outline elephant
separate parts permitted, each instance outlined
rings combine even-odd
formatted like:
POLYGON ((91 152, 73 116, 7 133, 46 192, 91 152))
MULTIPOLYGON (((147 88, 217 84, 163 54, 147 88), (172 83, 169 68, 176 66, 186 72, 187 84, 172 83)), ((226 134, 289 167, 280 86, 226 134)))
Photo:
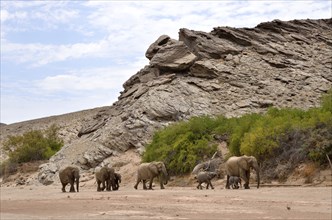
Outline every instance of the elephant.
POLYGON ((197 178, 198 186, 197 184, 197 189, 202 189, 201 183, 202 184, 204 181, 207 184, 206 189, 208 189, 210 185, 213 190, 214 188, 211 182, 212 179, 217 176, 217 173, 215 172, 202 171, 198 173, 196 177, 197 178))
POLYGON ((240 185, 242 188, 241 178, 237 176, 230 176, 229 181, 229 183, 233 190, 234 189, 239 189, 240 185))
POLYGON ((113 190, 118 190, 119 188, 119 183, 121 183, 121 175, 119 173, 115 173, 114 175, 115 177, 114 186, 113 190))
POLYGON ((68 183, 70 184, 70 192, 75 192, 74 185, 75 182, 76 184, 76 191, 79 192, 79 184, 80 172, 78 167, 74 166, 68 166, 61 169, 60 169, 59 173, 59 177, 62 184, 62 192, 66 192, 65 188, 68 183))
POLYGON ((230 188, 230 184, 229 180, 230 176, 237 176, 243 179, 245 183, 244 184, 244 188, 249 190, 250 168, 252 168, 256 171, 257 177, 257 188, 259 188, 260 182, 260 178, 259 173, 260 173, 258 164, 257 159, 253 156, 248 156, 244 155, 239 157, 234 156, 229 158, 226 162, 226 169, 227 179, 226 188, 228 189, 230 188))
POLYGON ((115 173, 114 168, 111 168, 107 166, 105 166, 101 168, 97 168, 95 171, 95 176, 97 184, 97 191, 104 191, 105 187, 107 191, 111 191, 111 189, 112 187, 114 191, 115 185, 115 173), (102 187, 100 187, 100 184, 102 184, 102 187))
POLYGON ((160 184, 160 188, 164 190, 164 185, 166 185, 168 181, 168 174, 164 163, 159 161, 154 161, 156 162, 144 163, 140 164, 137 171, 137 180, 135 185, 134 187, 136 190, 138 185, 142 180, 143 184, 143 189, 147 191, 146 182, 148 179, 149 181, 149 189, 152 190, 152 187, 153 179, 158 176, 160 184))

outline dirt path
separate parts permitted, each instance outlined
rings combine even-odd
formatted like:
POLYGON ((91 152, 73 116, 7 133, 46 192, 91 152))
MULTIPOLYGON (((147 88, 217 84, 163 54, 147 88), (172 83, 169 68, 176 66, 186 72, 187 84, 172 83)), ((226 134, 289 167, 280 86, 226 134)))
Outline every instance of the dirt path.
POLYGON ((109 192, 96 192, 94 187, 81 187, 81 193, 60 193, 60 186, 52 186, 14 187, 1 187, 1 220, 10 219, 130 219, 331 219, 332 187, 293 187, 265 188, 245 190, 226 190, 218 187, 214 190, 198 190, 193 187, 169 187, 164 190, 156 189, 152 191, 135 190, 130 186, 121 187, 119 191, 109 192))

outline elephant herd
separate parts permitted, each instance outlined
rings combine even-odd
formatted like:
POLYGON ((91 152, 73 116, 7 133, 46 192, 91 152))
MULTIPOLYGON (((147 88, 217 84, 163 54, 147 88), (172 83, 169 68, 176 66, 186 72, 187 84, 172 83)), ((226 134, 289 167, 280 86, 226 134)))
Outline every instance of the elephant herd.
MULTIPOLYGON (((117 190, 119 189, 119 185, 121 182, 121 176, 120 174, 115 172, 114 168, 106 166, 105 166, 101 168, 97 168, 95 171, 95 176, 97 184, 97 191, 102 191, 106 188, 106 191, 117 190)), ((67 184, 70 184, 70 188, 69 192, 75 192, 74 185, 75 183, 76 185, 76 191, 79 192, 79 180, 80 176, 79 172, 79 168, 75 166, 67 166, 66 168, 60 169, 59 174, 60 181, 62 185, 62 192, 66 192, 65 188, 67 184)))
MULTIPOLYGON (((227 189, 237 189, 241 186, 242 188, 241 178, 244 182, 244 188, 249 189, 250 170, 251 168, 255 170, 257 175, 257 189, 260 185, 259 168, 256 158, 252 156, 244 156, 238 157, 231 157, 226 161, 225 165, 227 177, 226 186, 227 189)), ((159 178, 160 188, 164 190, 164 185, 166 185, 169 179, 165 164, 157 161, 158 162, 144 163, 140 164, 137 170, 137 179, 134 188, 137 189, 140 182, 142 182, 144 190, 150 189, 151 191, 154 178, 159 178), (149 186, 145 186, 148 180, 149 186)), ((106 167, 98 168, 95 171, 95 176, 97 184, 97 191, 102 191, 106 189, 108 191, 119 189, 119 183, 121 183, 121 175, 115 172, 114 168, 106 167)), ((76 191, 79 192, 79 180, 80 176, 78 167, 73 166, 69 166, 59 171, 59 176, 62 186, 62 191, 66 193, 65 188, 67 184, 70 184, 70 192, 75 192, 74 185, 76 183, 76 191)), ((211 180, 218 175, 217 173, 203 170, 196 175, 196 179, 198 183, 197 188, 202 190, 202 183, 206 183, 206 188, 214 189, 211 180)))
MULTIPOLYGON (((245 156, 237 157, 235 156, 231 157, 226 161, 225 166, 227 176, 226 187, 228 189, 232 188, 233 189, 239 189, 242 184, 242 179, 244 182, 244 188, 249 190, 250 169, 255 169, 257 176, 257 188, 259 188, 260 182, 259 168, 258 163, 256 158, 252 156, 248 156, 244 155, 245 156)), ((201 183, 206 183, 206 189, 208 189, 210 185, 212 190, 214 188, 211 181, 217 174, 216 172, 206 171, 203 170, 197 173, 196 177, 198 184, 196 189, 202 189, 201 183)))

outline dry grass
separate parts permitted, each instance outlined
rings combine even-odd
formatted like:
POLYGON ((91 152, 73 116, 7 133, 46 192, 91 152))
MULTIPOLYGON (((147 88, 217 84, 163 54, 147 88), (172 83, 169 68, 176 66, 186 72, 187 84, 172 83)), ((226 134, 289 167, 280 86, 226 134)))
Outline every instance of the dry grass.
POLYGON ((302 171, 301 175, 305 178, 305 182, 306 184, 314 182, 313 181, 313 179, 317 169, 317 166, 313 163, 309 163, 307 164, 306 164, 302 171))
POLYGON ((38 171, 40 165, 47 162, 48 161, 43 160, 42 161, 38 161, 23 163, 19 165, 18 170, 21 173, 30 173, 38 171))

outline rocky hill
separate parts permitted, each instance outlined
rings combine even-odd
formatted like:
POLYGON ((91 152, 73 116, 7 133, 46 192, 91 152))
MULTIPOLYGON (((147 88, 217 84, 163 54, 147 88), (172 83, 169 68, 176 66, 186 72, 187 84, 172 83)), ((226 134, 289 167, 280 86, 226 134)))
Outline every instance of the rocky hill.
MULTIPOLYGON (((135 74, 123 84, 124 89, 117 101, 111 106, 3 126, 1 126, 1 141, 8 135, 21 133, 30 129, 42 129, 54 124, 61 126, 61 134, 65 141, 65 146, 45 164, 40 167, 39 180, 46 184, 52 182, 57 171, 64 164, 77 164, 84 170, 108 163, 114 164, 116 160, 119 166, 138 162, 135 158, 120 162, 118 158, 127 152, 135 152, 138 156, 144 149, 145 144, 151 140, 153 132, 173 122, 199 115, 212 115, 223 114, 229 117, 255 112, 264 112, 269 106, 282 107, 293 107, 305 109, 318 106, 321 95, 332 87, 332 19, 283 21, 277 20, 262 23, 253 28, 216 27, 209 33, 180 28, 178 41, 162 34, 147 50, 145 55, 151 62, 135 74)), ((7 155, 3 152, 2 159, 7 155)))

